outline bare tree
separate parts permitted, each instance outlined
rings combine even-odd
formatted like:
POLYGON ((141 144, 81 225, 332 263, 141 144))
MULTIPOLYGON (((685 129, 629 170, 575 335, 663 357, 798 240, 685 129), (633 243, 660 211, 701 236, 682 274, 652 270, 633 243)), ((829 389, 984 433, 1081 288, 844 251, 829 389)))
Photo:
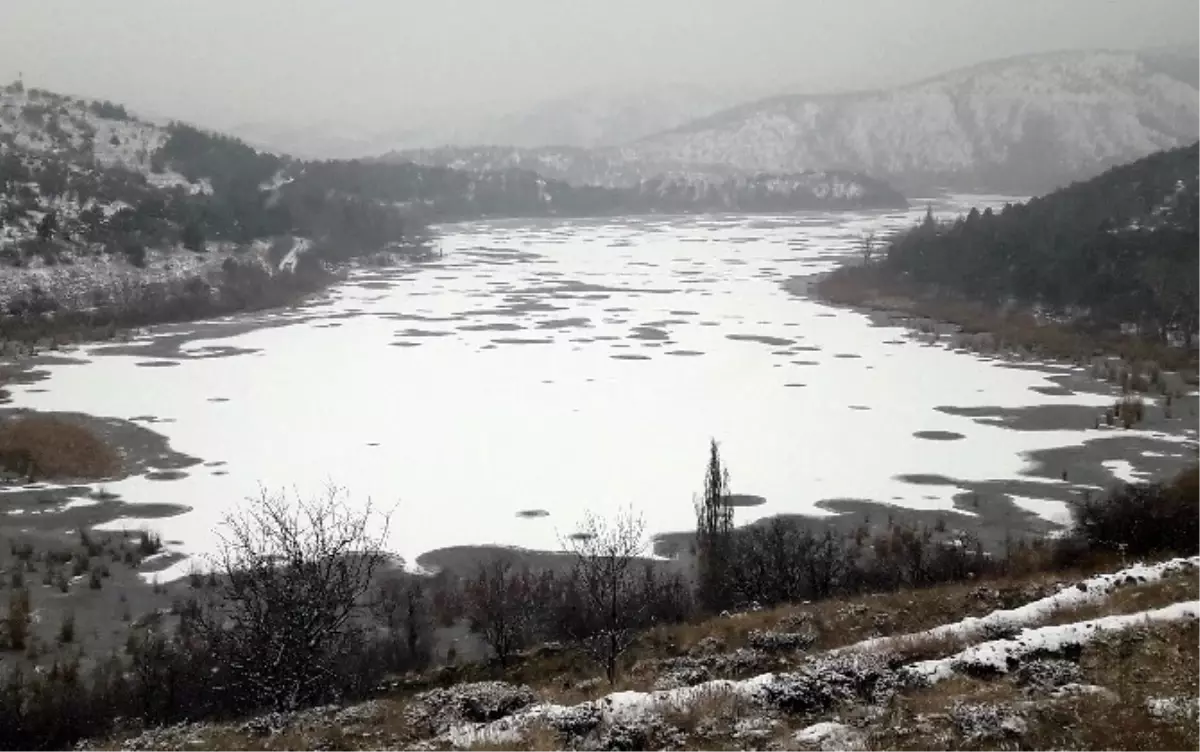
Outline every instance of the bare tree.
POLYGON ((370 503, 357 509, 347 503, 339 489, 330 486, 324 496, 313 500, 290 499, 285 495, 263 493, 224 520, 216 566, 222 575, 216 607, 205 622, 206 637, 220 658, 218 665, 224 675, 213 678, 246 703, 284 708, 335 698, 350 678, 347 673, 367 647, 362 615, 374 574, 388 560, 382 549, 390 514, 377 523, 370 503))
POLYGON ((534 619, 534 608, 530 600, 534 582, 528 570, 515 568, 510 560, 500 558, 481 565, 475 577, 464 584, 464 608, 472 630, 477 631, 492 648, 501 666, 507 666, 510 657, 528 644, 534 619))
POLYGON ((619 658, 634 641, 634 629, 644 622, 637 562, 645 547, 644 520, 628 509, 610 523, 589 513, 577 533, 569 538, 569 547, 576 556, 575 578, 578 586, 582 613, 576 638, 584 649, 603 667, 610 684, 616 681, 619 658))
POLYGON ((876 248, 876 232, 873 230, 862 234, 860 237, 860 252, 865 263, 869 263, 872 259, 876 248))
POLYGON ((696 540, 697 572, 697 598, 702 608, 710 612, 717 612, 731 605, 733 594, 730 569, 733 559, 733 510, 730 504, 729 473, 722 467, 716 440, 710 442, 710 457, 706 472, 703 496, 694 502, 697 518, 696 540))
POLYGON ((431 604, 427 584, 422 577, 400 573, 380 583, 377 599, 372 603, 371 610, 386 630, 388 636, 384 657, 389 669, 401 669, 424 668, 429 662, 432 624, 431 604))

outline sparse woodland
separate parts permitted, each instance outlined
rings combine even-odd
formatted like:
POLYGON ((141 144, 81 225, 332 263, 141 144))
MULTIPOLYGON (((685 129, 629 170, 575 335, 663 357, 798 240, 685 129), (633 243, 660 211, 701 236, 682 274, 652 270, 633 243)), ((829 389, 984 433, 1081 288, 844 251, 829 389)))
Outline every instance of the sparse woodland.
MULTIPOLYGON (((175 603, 171 621, 131 629, 124 651, 108 656, 82 656, 65 649, 47 670, 5 669, 0 685, 0 747, 57 748, 131 727, 244 717, 256 712, 285 711, 489 679, 542 683, 556 674, 582 686, 593 676, 603 677, 597 688, 635 682, 649 659, 665 659, 675 654, 664 638, 684 627, 696 636, 733 613, 850 598, 858 594, 912 594, 949 585, 1093 569, 1129 556, 1157 558, 1197 553, 1197 472, 1195 467, 1170 484, 1129 486, 1077 506, 1074 532, 1056 541, 1023 541, 996 555, 946 525, 929 528, 893 526, 879 535, 819 533, 783 519, 740 529, 731 526, 728 477, 714 442, 697 507, 696 567, 665 566, 642 557, 647 541, 634 511, 614 520, 588 519, 571 539, 559 565, 539 569, 517 563, 483 563, 474 576, 423 578, 400 577, 380 547, 382 520, 394 525, 406 522, 370 510, 350 513, 339 490, 313 501, 265 494, 222 525, 222 546, 213 573, 191 578, 191 596, 175 603), (492 659, 431 666, 433 626, 464 622, 490 647, 492 659)), ((38 560, 32 556, 4 577, 7 593, 0 644, 12 652, 26 648, 26 624, 39 606, 21 580, 35 575, 38 560)), ((818 637, 793 631, 753 637, 759 651, 810 643, 818 637)), ((764 668, 756 658, 730 674, 733 679, 764 668)), ((73 626, 63 625, 62 644, 69 647, 73 626)))

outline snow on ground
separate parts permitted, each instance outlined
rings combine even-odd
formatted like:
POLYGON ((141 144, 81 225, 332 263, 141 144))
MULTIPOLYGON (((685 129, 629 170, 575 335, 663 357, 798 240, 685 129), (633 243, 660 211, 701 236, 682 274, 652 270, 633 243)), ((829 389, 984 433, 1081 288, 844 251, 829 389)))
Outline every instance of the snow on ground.
MULTIPOLYGON (((761 706, 772 693, 771 689, 793 684, 792 678, 805 673, 805 666, 793 674, 766 673, 744 680, 713 680, 690 687, 655 691, 623 691, 571 706, 549 703, 534 704, 506 717, 491 722, 454 724, 441 738, 456 747, 493 746, 518 742, 529 728, 540 724, 559 728, 571 725, 572 719, 598 716, 603 723, 636 722, 670 711, 683 711, 703 699, 728 694, 761 706)), ((1108 616, 1081 622, 1027 629, 1014 638, 981 642, 945 658, 923 661, 903 667, 901 671, 919 682, 937 682, 960 669, 1004 674, 1026 657, 1036 654, 1053 654, 1084 643, 1106 633, 1154 622, 1196 619, 1200 613, 1200 601, 1191 601, 1133 614, 1108 616)), ((1050 597, 1012 609, 937 627, 916 635, 953 635, 970 640, 984 635, 983 626, 1017 626, 1035 621, 1064 607, 1100 601, 1118 585, 1133 581, 1146 582, 1200 565, 1200 556, 1148 565, 1138 565, 1089 578, 1050 597)), ((792 737, 798 742, 827 749, 857 748, 861 741, 857 731, 836 722, 820 722, 799 731, 792 737)), ((885 650, 891 638, 880 638, 814 656, 807 675, 816 678, 838 670, 838 657, 867 648, 885 650)))
POLYGON ((1071 519, 1070 506, 1066 503, 1058 500, 1033 498, 1009 493, 1008 496, 1016 506, 1051 522, 1061 525, 1068 525, 1071 519))
POLYGON ((905 667, 906 673, 926 683, 934 683, 949 678, 960 670, 978 674, 1005 674, 1027 657, 1033 655, 1053 655, 1095 639, 1109 632, 1127 629, 1152 622, 1190 620, 1200 618, 1200 601, 1188 601, 1138 613, 1108 616, 1076 623, 1053 625, 1024 630, 1014 638, 994 640, 971 646, 958 653, 944 658, 924 661, 905 667))
POLYGON ((1146 475, 1135 470, 1131 462, 1121 459, 1103 461, 1101 464, 1112 473, 1117 480, 1127 483, 1134 483, 1143 482, 1147 479, 1146 475))
POLYGON ((1200 555, 1187 558, 1177 558, 1149 565, 1137 564, 1114 573, 1100 574, 1063 588, 1059 592, 1012 609, 997 610, 981 617, 967 617, 957 622, 910 634, 869 639, 834 651, 842 652, 885 649, 890 645, 917 638, 930 638, 951 637, 970 640, 985 634, 991 629, 1007 629, 1021 627, 1039 622, 1059 610, 1103 601, 1114 589, 1128 584, 1154 582, 1179 572, 1194 571, 1200 564, 1200 555))

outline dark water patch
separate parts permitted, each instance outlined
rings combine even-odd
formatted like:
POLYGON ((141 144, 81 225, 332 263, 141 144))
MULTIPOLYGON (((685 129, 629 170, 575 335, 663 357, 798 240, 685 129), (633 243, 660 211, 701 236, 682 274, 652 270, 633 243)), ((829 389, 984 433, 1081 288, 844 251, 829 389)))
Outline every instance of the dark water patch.
POLYGON ((669 339, 668 333, 664 330, 649 326, 639 326, 633 328, 630 334, 628 335, 630 339, 657 341, 664 341, 669 339))
POLYGON ((683 356, 700 356, 704 354, 704 352, 700 351, 681 349, 682 350, 676 350, 666 351, 666 355, 683 356))
POLYGON ((795 360, 790 363, 801 366, 816 366, 820 363, 816 361, 807 360, 795 360))
POLYGON ((366 445, 368 447, 379 447, 381 443, 377 442, 367 442, 366 445))
POLYGON ((587 328, 592 326, 590 319, 586 317, 569 317, 571 318, 554 319, 538 322, 537 327, 541 329, 587 328))
POLYGON ((455 332, 414 329, 407 329, 397 333, 397 336, 408 337, 417 337, 424 338, 435 337, 452 336, 455 332))
POLYGON ((935 430, 924 430, 917 431, 912 434, 915 437, 930 440, 945 441, 960 440, 966 438, 963 434, 951 431, 935 430))
POLYGON ((180 365, 179 361, 169 360, 156 360, 152 361, 141 361, 134 364, 139 367, 152 368, 174 367, 180 365))
POLYGON ((549 517, 549 511, 542 509, 528 509, 526 510, 520 510, 515 513, 517 517, 529 519, 536 518, 549 517))
POLYGON ((534 345, 549 344, 553 343, 553 339, 527 338, 511 337, 513 338, 498 338, 491 340, 494 344, 517 345, 534 345))
POLYGON ((156 416, 148 415, 141 415, 129 418, 129 421, 135 423, 145 423, 149 424, 164 423, 175 423, 175 418, 160 418, 156 416))
POLYGON ((815 317, 824 318, 831 318, 836 317, 836 314, 823 312, 821 313, 817 313, 815 317))
POLYGON ((226 466, 228 461, 211 461, 203 463, 203 467, 209 467, 209 468, 226 466))
POLYGON ((615 354, 610 356, 609 358, 621 360, 650 360, 651 356, 636 354, 615 354))
POLYGON ((912 473, 893 476, 895 480, 910 484, 919 485, 956 486, 960 485, 959 482, 945 476, 937 474, 912 473))
POLYGON ((1074 390, 1061 386, 1053 385, 1051 386, 1036 386, 1030 387, 1031 390, 1048 396, 1071 396, 1075 394, 1074 390))
POLYGON ((484 309, 478 309, 460 312, 457 315, 459 319, 489 316, 510 317, 520 317, 532 313, 570 310, 566 307, 555 305, 549 303, 533 301, 508 304, 500 307, 484 309))
POLYGON ((698 315, 698 311, 684 310, 669 310, 668 313, 675 316, 693 316, 698 315))
POLYGON ((872 409, 869 406, 854 404, 849 405, 849 409, 859 411, 868 411, 872 409))
MULTIPOLYGON (((1095 427, 1098 421, 1103 425, 1104 408, 1080 405, 1034 405, 1014 408, 937 406, 936 410, 945 414, 970 418, 983 425, 997 426, 1020 431, 1046 431, 1070 429, 1090 429, 1095 427)), ((1153 425, 1161 417, 1156 414, 1162 410, 1146 409, 1147 420, 1139 424, 1139 429, 1153 425)))
POLYGON ((509 322, 491 322, 493 323, 475 324, 470 324, 457 327, 459 331, 517 331, 526 328, 521 325, 509 322))
POLYGON ((180 470, 156 470, 146 474, 144 477, 149 480, 162 481, 166 481, 179 480, 188 477, 188 473, 180 470))
POLYGON ((765 335, 739 334, 726 334, 728 340, 754 342, 768 345, 784 347, 794 344, 794 340, 789 338, 783 338, 765 335))
POLYGON ((822 348, 818 346, 806 345, 796 345, 790 348, 794 353, 803 352, 814 352, 821 351, 822 348))
POLYGON ((783 386, 793 388, 801 388, 806 387, 806 384, 797 382, 790 383, 785 383, 783 386))
POLYGON ((596 341, 615 341, 621 339, 619 336, 613 335, 598 335, 593 338, 596 341))
POLYGON ((663 328, 670 326, 685 325, 690 322, 678 319, 663 319, 661 320, 657 320, 645 322, 642 326, 648 327, 663 328))
POLYGON ((907 344, 906 340, 891 339, 893 340, 887 340, 883 342, 883 344, 890 345, 902 345, 907 344))
POLYGON ((225 403, 230 401, 230 399, 226 397, 211 397, 207 398, 207 402, 214 403, 225 403))
POLYGON ((603 309, 605 313, 623 313, 632 312, 633 309, 626 307, 614 307, 603 309))
POLYGON ((762 505, 766 503, 766 498, 758 495, 750 494, 730 494, 725 497, 726 503, 732 507, 752 507, 762 505))
POLYGON ((835 358, 844 359, 858 359, 862 357, 860 354, 854 353, 839 353, 834 355, 835 358))
POLYGON ((396 341, 389 343, 390 346, 399 347, 416 347, 421 345, 422 343, 418 342, 400 341, 396 341))

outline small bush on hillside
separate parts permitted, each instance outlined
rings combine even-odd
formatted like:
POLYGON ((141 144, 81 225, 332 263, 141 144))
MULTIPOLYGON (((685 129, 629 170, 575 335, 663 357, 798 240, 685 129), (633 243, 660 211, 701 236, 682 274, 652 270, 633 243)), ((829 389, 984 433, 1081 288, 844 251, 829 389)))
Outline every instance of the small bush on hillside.
POLYGON ((119 468, 119 459, 114 450, 87 428, 57 417, 38 415, 30 415, 9 421, 0 426, 0 459, 9 469, 16 470, 10 463, 24 463, 30 476, 49 478, 101 478, 113 475, 119 468))
POLYGON ((1107 550, 1137 556, 1157 553, 1194 554, 1200 549, 1200 486, 1197 467, 1193 467, 1179 475, 1170 484, 1146 483, 1124 485, 1104 497, 1084 500, 1073 508, 1074 534, 1091 549, 1107 550))

